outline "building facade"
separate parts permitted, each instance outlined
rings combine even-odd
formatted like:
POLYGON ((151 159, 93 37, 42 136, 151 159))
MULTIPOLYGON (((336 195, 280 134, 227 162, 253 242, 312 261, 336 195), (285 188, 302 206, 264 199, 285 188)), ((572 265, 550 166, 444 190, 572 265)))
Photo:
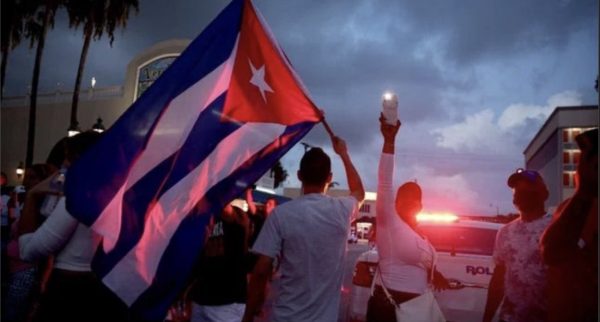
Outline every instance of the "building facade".
MULTIPOLYGON (((123 113, 162 73, 181 52, 186 48, 190 41, 183 39, 175 39, 159 43, 145 50, 132 59, 128 65, 125 77, 125 83, 121 86, 104 87, 98 88, 90 87, 86 88, 84 83, 80 94, 78 119, 80 128, 84 130, 89 130, 99 117, 107 128, 115 122, 123 113)), ((1 118, 1 170, 7 174, 11 185, 19 184, 21 178, 17 177, 15 170, 25 159, 26 153, 29 108, 29 95, 18 97, 6 97, 2 99, 1 118)), ((58 89, 54 92, 38 94, 34 151, 33 163, 43 163, 54 144, 67 135, 67 130, 70 124, 70 115, 72 92, 63 92, 58 89)))
POLYGON ((543 177, 549 189, 549 198, 546 205, 549 209, 553 209, 574 193, 575 185, 575 175, 576 165, 580 156, 580 152, 574 138, 583 131, 594 128, 598 128, 599 118, 598 106, 575 106, 571 107, 557 107, 542 126, 524 151, 526 168, 538 171, 543 177))

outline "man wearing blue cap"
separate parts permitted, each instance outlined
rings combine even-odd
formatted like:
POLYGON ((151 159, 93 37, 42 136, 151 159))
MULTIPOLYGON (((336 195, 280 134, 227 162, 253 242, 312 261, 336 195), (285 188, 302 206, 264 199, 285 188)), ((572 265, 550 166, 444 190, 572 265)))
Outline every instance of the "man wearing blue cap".
POLYGON ((490 283, 483 321, 487 322, 491 321, 500 303, 504 299, 500 308, 500 321, 521 322, 529 322, 546 321, 547 313, 547 280, 546 275, 547 267, 543 262, 539 245, 541 235, 552 219, 546 212, 544 204, 548 197, 548 191, 543 179, 537 171, 519 169, 510 176, 507 183, 513 193, 513 203, 519 212, 520 217, 501 228, 497 234, 493 257, 496 265, 490 283))

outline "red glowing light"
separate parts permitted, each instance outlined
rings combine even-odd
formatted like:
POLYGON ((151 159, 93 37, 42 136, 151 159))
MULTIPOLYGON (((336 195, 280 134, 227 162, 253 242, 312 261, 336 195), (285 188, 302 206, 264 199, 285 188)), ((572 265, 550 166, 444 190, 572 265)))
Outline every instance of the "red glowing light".
POLYGON ((434 213, 422 212, 418 214, 417 214, 416 218, 418 222, 446 222, 448 223, 458 221, 459 217, 451 213, 434 213))

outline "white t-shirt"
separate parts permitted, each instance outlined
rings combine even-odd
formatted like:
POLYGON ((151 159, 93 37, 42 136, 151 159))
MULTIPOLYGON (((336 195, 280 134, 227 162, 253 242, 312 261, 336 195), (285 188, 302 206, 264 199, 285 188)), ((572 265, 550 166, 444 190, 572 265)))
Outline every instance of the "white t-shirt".
POLYGON ((542 234, 553 218, 548 215, 530 222, 523 221, 519 218, 502 227, 497 234, 493 257, 496 264, 504 264, 506 268, 504 279, 504 290, 505 296, 500 313, 500 317, 507 321, 526 321, 530 322, 545 321, 547 316, 547 266, 543 263, 539 243, 542 234))
POLYGON ((76 271, 91 271, 90 265, 97 247, 102 238, 88 227, 80 223, 67 212, 65 204, 65 198, 62 196, 53 212, 39 228, 35 232, 22 235, 19 239, 20 255, 23 260, 28 261, 36 261, 47 257, 55 253, 54 267, 67 270, 76 271))
POLYGON ((326 322, 337 321, 345 258, 350 222, 358 212, 358 201, 353 197, 332 197, 321 194, 308 194, 276 207, 266 221, 252 249, 253 252, 274 258, 281 253, 281 276, 278 296, 273 306, 272 321, 292 321, 296 322, 309 321, 321 321, 326 322))
MULTIPOLYGON (((397 291, 420 294, 424 293, 428 286, 428 273, 433 262, 434 250, 430 243, 419 235, 399 217, 395 210, 395 198, 393 188, 394 156, 390 154, 382 153, 379 165, 376 209, 377 217, 376 236, 379 258, 379 269, 386 288, 397 291)), ((377 279, 376 283, 380 284, 377 279)))

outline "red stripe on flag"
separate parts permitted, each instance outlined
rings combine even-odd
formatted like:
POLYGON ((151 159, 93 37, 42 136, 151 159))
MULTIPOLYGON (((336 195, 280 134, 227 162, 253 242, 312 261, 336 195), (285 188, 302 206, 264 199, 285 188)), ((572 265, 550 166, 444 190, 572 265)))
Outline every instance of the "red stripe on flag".
POLYGON ((245 1, 244 10, 237 53, 230 86, 224 108, 224 117, 231 118, 243 122, 265 122, 291 125, 306 121, 318 122, 321 118, 316 108, 294 76, 293 72, 280 53, 279 48, 271 41, 266 28, 259 19, 250 1, 245 1))

